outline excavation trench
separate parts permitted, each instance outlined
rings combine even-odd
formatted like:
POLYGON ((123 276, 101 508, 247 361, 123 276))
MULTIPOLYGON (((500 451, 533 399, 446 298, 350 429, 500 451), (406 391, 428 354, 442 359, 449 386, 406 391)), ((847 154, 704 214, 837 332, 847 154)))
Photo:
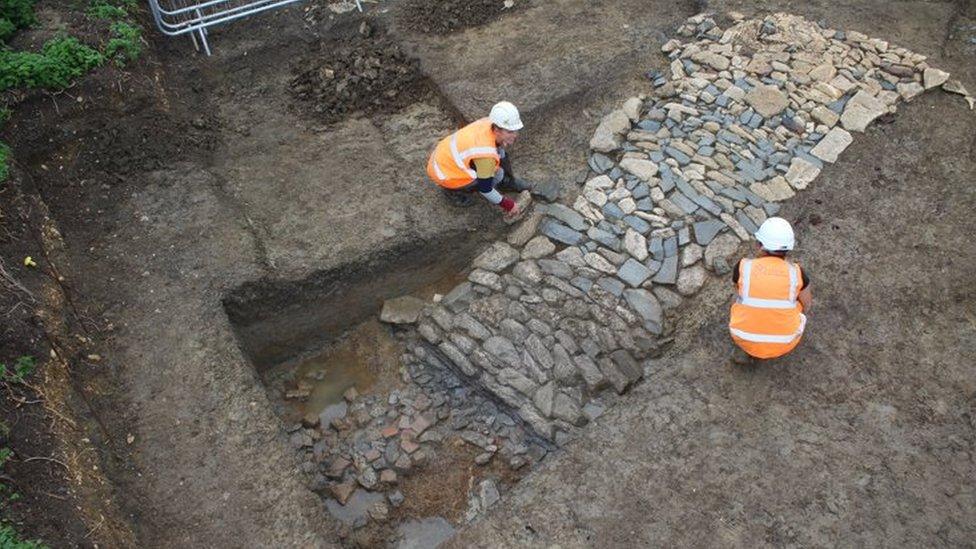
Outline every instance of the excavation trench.
POLYGON ((302 280, 261 280, 245 284, 229 294, 223 303, 241 347, 265 382, 277 386, 285 379, 303 380, 314 387, 305 407, 310 411, 339 401, 343 392, 353 385, 362 392, 376 383, 384 384, 386 375, 395 375, 398 345, 391 329, 378 323, 378 313, 386 299, 410 294, 428 301, 433 295, 446 293, 463 278, 463 271, 481 244, 477 237, 451 238, 385 250, 365 259, 320 272, 302 280))
POLYGON ((451 534, 455 527, 487 507, 496 493, 517 482, 533 462, 545 456, 548 447, 527 431, 518 419, 446 365, 441 369, 413 359, 409 352, 416 332, 381 323, 378 316, 385 300, 410 294, 429 303, 438 294, 444 295, 464 280, 471 261, 489 235, 471 233, 385 250, 363 260, 318 273, 302 280, 260 280, 245 284, 227 295, 222 301, 240 346, 256 369, 283 424, 289 442, 299 456, 309 489, 320 494, 329 513, 348 529, 351 543, 381 544, 451 534))

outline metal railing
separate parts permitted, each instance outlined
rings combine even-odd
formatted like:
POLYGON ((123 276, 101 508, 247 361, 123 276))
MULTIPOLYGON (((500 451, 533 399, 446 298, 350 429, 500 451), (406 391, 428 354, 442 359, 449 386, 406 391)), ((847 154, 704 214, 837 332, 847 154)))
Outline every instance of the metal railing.
MULTIPOLYGON (((226 23, 262 12, 285 6, 303 0, 207 0, 196 2, 189 0, 149 0, 150 8, 157 26, 161 32, 169 36, 190 35, 197 50, 203 50, 208 57, 211 53, 207 38, 208 28, 221 24, 226 23)), ((354 0, 358 11, 363 11, 359 0, 354 0)))

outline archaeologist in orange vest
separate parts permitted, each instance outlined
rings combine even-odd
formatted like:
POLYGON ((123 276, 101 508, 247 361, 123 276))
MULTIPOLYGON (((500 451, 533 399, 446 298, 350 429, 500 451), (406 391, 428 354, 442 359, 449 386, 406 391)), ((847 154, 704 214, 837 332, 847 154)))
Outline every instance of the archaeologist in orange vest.
POLYGON ((790 223, 783 218, 772 217, 765 220, 755 234, 760 246, 759 257, 740 260, 733 273, 733 281, 737 289, 737 298, 732 307, 729 327, 731 336, 738 347, 732 361, 745 365, 756 359, 769 359, 782 356, 793 350, 801 340, 807 319, 803 311, 809 311, 812 303, 809 277, 798 266, 785 257, 795 246, 795 236, 790 223))
MULTIPOLYGON (((514 144, 523 125, 517 108, 511 103, 504 101, 493 106, 488 117, 472 122, 439 142, 429 158, 427 172, 432 181, 436 183, 455 204, 462 206, 471 205, 473 193, 477 192, 489 202, 499 206, 505 213, 506 220, 515 220, 528 204, 520 204, 504 195, 499 191, 518 192, 529 190, 531 186, 512 175, 510 162, 506 149, 514 144)), ((528 193, 523 193, 524 201, 529 201, 528 193)))

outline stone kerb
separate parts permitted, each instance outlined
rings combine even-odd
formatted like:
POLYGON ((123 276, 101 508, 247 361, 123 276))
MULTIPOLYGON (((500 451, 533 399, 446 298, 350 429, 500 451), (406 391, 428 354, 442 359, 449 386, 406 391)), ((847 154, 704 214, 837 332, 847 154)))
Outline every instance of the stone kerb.
POLYGON ((948 74, 926 64, 924 56, 858 33, 829 30, 795 15, 775 14, 762 19, 740 20, 724 31, 707 14, 690 18, 678 32, 689 41, 671 40, 662 48, 671 60, 671 76, 652 74, 653 96, 632 98, 603 118, 591 141, 590 174, 571 207, 563 204, 541 205, 503 241, 496 242, 474 261, 468 279, 423 313, 418 329, 425 343, 413 349, 419 359, 443 361, 516 411, 538 434, 558 443, 604 410, 606 394, 623 393, 641 378, 648 363, 668 340, 667 315, 679 314, 683 299, 696 293, 709 278, 729 273, 729 260, 767 217, 777 213, 781 203, 812 183, 826 164, 835 162, 869 123, 936 85, 972 99, 948 74))

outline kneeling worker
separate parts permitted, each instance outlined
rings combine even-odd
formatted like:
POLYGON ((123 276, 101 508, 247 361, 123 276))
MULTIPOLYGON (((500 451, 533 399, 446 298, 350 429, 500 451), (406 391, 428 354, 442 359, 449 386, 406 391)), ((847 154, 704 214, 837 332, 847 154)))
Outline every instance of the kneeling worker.
POLYGON ((798 265, 786 259, 786 254, 794 248, 795 238, 790 222, 778 217, 772 217, 765 220, 755 234, 760 246, 760 255, 756 258, 740 260, 733 273, 733 283, 736 284, 738 297, 732 307, 729 327, 732 339, 745 354, 737 352, 733 359, 736 363, 749 363, 752 358, 767 359, 783 356, 793 350, 800 341, 805 328, 806 316, 802 313, 810 309, 812 302, 809 278, 798 265))
MULTIPOLYGON (((517 140, 519 130, 523 127, 518 110, 512 103, 502 101, 493 106, 488 117, 472 122, 439 142, 429 158, 427 172, 432 181, 439 185, 454 203, 464 206, 470 206, 472 193, 476 191, 491 203, 499 206, 504 211, 507 221, 518 217, 526 206, 502 195, 499 191, 519 192, 529 190, 529 185, 512 176, 510 162, 505 150, 517 140)), ((523 193, 527 203, 529 193, 523 193)))

